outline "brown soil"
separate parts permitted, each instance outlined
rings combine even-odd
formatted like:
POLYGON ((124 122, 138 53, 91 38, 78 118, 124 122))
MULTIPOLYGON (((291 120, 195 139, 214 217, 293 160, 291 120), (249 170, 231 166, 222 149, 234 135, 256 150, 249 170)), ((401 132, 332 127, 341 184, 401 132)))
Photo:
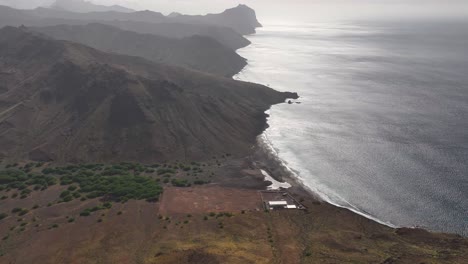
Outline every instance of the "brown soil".
POLYGON ((258 211, 262 209, 261 197, 259 192, 255 190, 251 190, 228 188, 221 187, 216 185, 207 186, 192 188, 166 188, 163 194, 159 208, 160 214, 167 215, 179 214, 196 213, 223 212, 237 212, 253 210, 257 210, 258 211))
POLYGON ((55 186, 43 192, 34 192, 26 199, 10 198, 0 201, 0 208, 10 216, 0 221, 0 235, 8 238, 0 241, 0 263, 204 263, 391 263, 468 263, 468 240, 456 235, 432 233, 415 229, 393 229, 379 224, 349 211, 319 202, 302 189, 296 186, 290 192, 297 201, 302 198, 307 210, 286 210, 267 212, 257 209, 261 204, 258 190, 214 185, 184 188, 167 187, 160 203, 151 203, 143 201, 131 201, 125 204, 115 203, 111 209, 96 212, 87 217, 80 217, 78 213, 101 202, 95 199, 82 202, 78 201, 56 204, 57 196, 67 186, 55 186), (30 212, 21 217, 9 212, 14 207, 30 208, 30 212), (210 217, 211 212, 230 212, 233 216, 210 217), (31 209, 34 204, 40 205, 39 209, 31 209), (72 216, 76 221, 67 223, 72 216), (19 230, 24 222, 24 231, 19 230), (54 202, 53 206, 46 206, 50 202, 54 202))

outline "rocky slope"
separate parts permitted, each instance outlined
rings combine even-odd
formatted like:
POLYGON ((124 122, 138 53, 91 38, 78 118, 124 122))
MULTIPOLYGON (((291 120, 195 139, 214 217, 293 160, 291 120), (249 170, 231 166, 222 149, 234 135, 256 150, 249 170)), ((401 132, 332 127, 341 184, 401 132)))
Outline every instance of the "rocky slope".
POLYGON ((282 102, 288 97, 295 97, 295 94, 277 92, 264 86, 220 78, 181 68, 154 63, 140 58, 106 53, 75 43, 53 40, 23 28, 6 27, 0 30, 0 124, 0 158, 65 161, 117 161, 126 160, 149 161, 172 159, 185 159, 204 160, 216 154, 229 152, 233 154, 245 155, 266 125, 264 111, 274 104, 282 102))
POLYGON ((231 77, 242 69, 246 64, 246 60, 230 49, 222 45, 218 42, 210 38, 201 36, 194 36, 181 39, 170 38, 147 34, 141 34, 129 31, 125 31, 108 25, 94 23, 83 26, 78 26, 62 25, 58 26, 33 28, 33 30, 40 32, 59 40, 66 40, 83 44, 103 51, 142 57, 156 62, 181 66, 222 76, 231 77))

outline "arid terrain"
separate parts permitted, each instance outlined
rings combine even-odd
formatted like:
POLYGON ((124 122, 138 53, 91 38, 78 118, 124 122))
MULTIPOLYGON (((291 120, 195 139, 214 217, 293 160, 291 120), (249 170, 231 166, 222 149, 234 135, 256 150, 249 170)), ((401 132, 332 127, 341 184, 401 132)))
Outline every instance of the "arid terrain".
MULTIPOLYGON (((158 202, 130 200, 126 202, 110 202, 105 198, 76 199, 66 202, 60 200, 60 194, 76 184, 50 186, 44 191, 34 191, 24 198, 13 198, 15 191, 1 191, 1 211, 9 215, 0 221, 1 240, 0 245, 0 263, 465 263, 468 256, 468 241, 458 235, 440 234, 414 229, 392 229, 360 216, 345 209, 341 209, 319 201, 298 186, 293 187, 289 192, 306 206, 307 210, 292 210, 264 211, 260 195, 261 178, 259 173, 246 162, 221 157, 205 164, 203 171, 198 177, 210 178, 211 182, 187 187, 174 187, 172 183, 164 184, 164 190, 158 202), (229 177, 243 178, 243 183, 251 185, 242 187, 233 182, 217 183, 219 179, 225 179, 223 172, 229 177), (87 208, 100 208, 88 214, 83 214, 87 208), (110 206, 98 207, 107 200, 110 206), (14 208, 29 209, 14 213, 14 208), (242 169, 235 169, 240 162, 242 169)), ((171 178, 190 179, 186 174, 176 173, 171 178)), ((42 167, 33 167, 32 172, 42 171, 42 167)), ((152 177, 163 179, 159 174, 152 177)))
POLYGON ((191 16, 174 13, 168 16, 152 11, 134 11, 120 6, 107 7, 85 2, 61 0, 50 8, 20 10, 0 5, 0 25, 11 25, 0 30, 0 264, 55 263, 172 263, 176 264, 255 263, 409 263, 468 263, 468 239, 458 235, 437 233, 411 228, 391 228, 344 209, 323 202, 291 178, 275 159, 256 145, 258 137, 267 127, 265 110, 290 98, 298 98, 297 93, 279 92, 261 85, 227 79, 246 63, 234 50, 249 44, 242 34, 252 34, 260 25, 252 9, 242 5, 219 14, 191 16), (277 180, 288 181, 292 188, 267 195, 263 192, 270 186, 261 170, 266 171, 277 180), (301 209, 268 209, 264 199, 284 199, 302 205, 301 209))
POLYGON ((273 104, 282 103, 288 98, 297 98, 297 93, 282 93, 261 85, 236 81, 182 68, 155 63, 142 58, 106 53, 75 43, 55 40, 24 28, 6 27, 0 30, 0 80, 4 90, 0 94, 0 160, 20 160, 86 162, 132 161, 146 162, 170 160, 203 160, 228 151, 237 156, 247 153, 256 137, 266 126, 266 111, 273 104))

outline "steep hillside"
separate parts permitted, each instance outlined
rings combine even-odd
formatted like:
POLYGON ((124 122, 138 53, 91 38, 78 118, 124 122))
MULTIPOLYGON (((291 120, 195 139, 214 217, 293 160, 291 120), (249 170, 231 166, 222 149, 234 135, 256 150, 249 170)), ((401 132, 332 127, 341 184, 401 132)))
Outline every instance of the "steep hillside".
POLYGON ((200 36, 194 36, 181 39, 169 38, 147 34, 139 34, 134 32, 121 30, 115 27, 101 24, 89 24, 85 26, 75 26, 65 25, 46 27, 33 28, 34 30, 45 34, 59 40, 66 40, 83 44, 103 51, 142 57, 156 62, 181 66, 222 76, 230 77, 239 72, 246 64, 246 60, 231 49, 227 48, 211 38, 200 36))
POLYGON ((263 86, 216 77, 176 67, 157 64, 140 58, 106 53, 78 44, 50 39, 23 28, 6 27, 0 30, 0 82, 3 86, 0 96, 0 157, 4 159, 21 159, 67 161, 116 161, 127 160, 150 161, 172 159, 185 159, 204 160, 216 154, 229 152, 233 154, 244 155, 248 152, 256 137, 265 127, 265 111, 273 104, 282 102, 288 97, 298 96, 290 93, 280 93, 263 86))

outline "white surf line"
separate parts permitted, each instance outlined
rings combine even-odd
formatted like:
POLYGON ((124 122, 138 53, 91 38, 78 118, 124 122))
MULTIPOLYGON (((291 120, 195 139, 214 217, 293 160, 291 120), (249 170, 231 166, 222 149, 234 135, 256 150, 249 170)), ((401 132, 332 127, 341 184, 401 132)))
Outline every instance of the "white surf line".
MULTIPOLYGON (((337 202, 328 194, 316 188, 313 188, 306 183, 303 178, 298 175, 295 171, 290 168, 284 160, 280 158, 278 153, 273 146, 266 133, 264 133, 259 137, 260 143, 264 147, 268 149, 278 160, 283 167, 291 173, 292 177, 294 177, 297 181, 300 184, 311 192, 318 196, 321 200, 333 205, 337 207, 347 209, 357 214, 381 224, 388 226, 392 228, 396 228, 401 227, 386 221, 381 220, 375 217, 368 213, 362 211, 350 203, 340 196, 334 192, 333 196, 337 197, 341 202, 346 204, 341 204, 337 202)), ((269 177, 274 181, 278 182, 272 178, 269 174, 262 170, 261 170, 264 175, 266 181, 269 177)), ((269 109, 265 113, 269 114, 269 109)))
POLYGON ((281 188, 287 189, 288 188, 293 187, 287 182, 280 182, 276 180, 267 173, 266 171, 262 170, 261 171, 265 178, 264 181, 269 181, 273 183, 266 188, 269 190, 278 190, 281 188))

